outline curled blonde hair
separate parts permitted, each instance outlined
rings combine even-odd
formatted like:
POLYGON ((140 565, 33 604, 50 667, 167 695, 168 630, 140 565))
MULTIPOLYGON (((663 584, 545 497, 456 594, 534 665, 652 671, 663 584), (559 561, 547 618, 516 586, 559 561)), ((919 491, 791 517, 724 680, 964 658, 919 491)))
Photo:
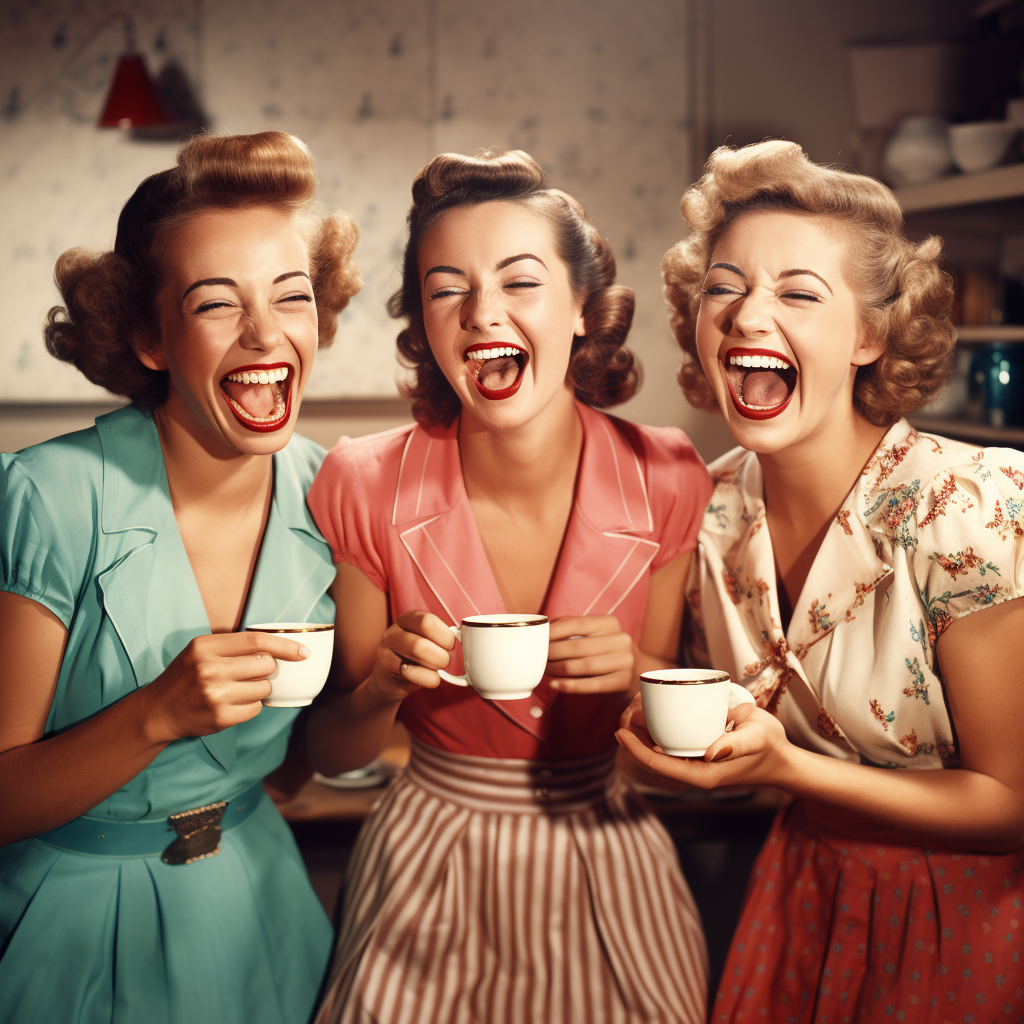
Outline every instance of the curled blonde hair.
POLYGON ((162 404, 168 393, 168 372, 148 369, 138 358, 134 346, 159 337, 156 296, 164 281, 163 258, 167 239, 186 219, 204 210, 267 206, 299 215, 309 236, 310 276, 318 317, 319 344, 326 347, 334 337, 337 317, 363 283, 352 257, 359 231, 348 213, 319 214, 316 205, 317 180, 312 156, 303 141, 280 131, 251 135, 196 135, 178 150, 176 167, 152 175, 141 183, 120 212, 113 252, 94 253, 81 249, 67 250, 57 261, 54 275, 65 305, 51 307, 44 332, 47 349, 57 358, 75 365, 87 379, 148 409, 162 404))
POLYGON ((696 321, 711 254, 726 228, 741 214, 755 210, 789 210, 830 218, 846 231, 849 239, 844 273, 858 300, 861 318, 871 337, 885 342, 883 353, 873 363, 858 368, 854 389, 854 408, 872 424, 886 426, 929 401, 946 383, 951 372, 955 332, 950 317, 953 300, 953 281, 940 267, 942 240, 934 235, 918 245, 905 238, 902 211, 893 193, 878 181, 867 176, 813 163, 796 143, 774 140, 739 148, 720 147, 710 156, 703 177, 684 194, 680 206, 683 218, 694 230, 665 254, 662 263, 665 297, 676 339, 687 357, 679 371, 679 381, 690 404, 702 409, 717 409, 715 397, 699 362, 696 346, 696 321))

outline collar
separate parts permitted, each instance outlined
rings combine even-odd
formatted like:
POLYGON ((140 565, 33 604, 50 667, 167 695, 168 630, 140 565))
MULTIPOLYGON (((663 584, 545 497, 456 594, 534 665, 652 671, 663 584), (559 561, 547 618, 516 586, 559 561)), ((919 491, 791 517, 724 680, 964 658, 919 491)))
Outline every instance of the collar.
MULTIPOLYGON (((659 551, 643 469, 636 448, 628 441, 631 426, 576 402, 576 407, 584 433, 575 500, 544 612, 552 619, 573 615, 611 614, 639 582, 659 551)), ((453 625, 470 615, 505 611, 465 489, 458 443, 458 421, 442 430, 412 429, 403 453, 391 517, 403 544, 453 625)), ((537 719, 528 715, 528 701, 499 701, 494 705, 514 722, 542 740, 546 735, 550 714, 537 719)), ((534 696, 547 705, 554 699, 554 692, 543 683, 534 696)))
MULTIPOLYGON (((154 418, 137 408, 127 407, 96 419, 101 444, 103 471, 100 524, 105 535, 124 534, 117 561, 98 577, 105 609, 131 661, 138 687, 154 680, 192 638, 210 632, 205 609, 174 518, 162 450, 154 418)), ((304 478, 302 455, 292 443, 274 455, 274 494, 242 621, 306 621, 335 575, 325 543, 318 533, 303 500, 313 473, 307 464, 304 478)), ((227 771, 233 766, 236 754, 233 730, 200 738, 214 759, 227 771)))

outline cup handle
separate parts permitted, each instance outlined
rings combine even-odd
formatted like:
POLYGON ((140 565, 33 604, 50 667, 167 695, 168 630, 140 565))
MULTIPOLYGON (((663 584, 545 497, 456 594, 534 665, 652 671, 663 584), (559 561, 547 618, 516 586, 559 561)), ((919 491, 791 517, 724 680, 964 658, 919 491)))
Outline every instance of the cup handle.
MULTIPOLYGON (((451 684, 463 687, 467 687, 470 685, 465 674, 461 675, 455 675, 443 670, 439 670, 440 677, 451 684)), ((448 627, 455 637, 457 641, 462 642, 462 637, 460 627, 452 625, 448 627)))
POLYGON ((746 688, 740 685, 730 681, 729 686, 729 708, 730 710, 742 704, 756 704, 756 701, 746 688))

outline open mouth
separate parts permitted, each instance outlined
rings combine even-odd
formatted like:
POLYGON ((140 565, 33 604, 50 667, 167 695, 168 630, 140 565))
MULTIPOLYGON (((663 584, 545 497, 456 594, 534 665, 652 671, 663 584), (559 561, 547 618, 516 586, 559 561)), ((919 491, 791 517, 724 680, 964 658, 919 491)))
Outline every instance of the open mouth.
POLYGON ((529 354, 519 346, 510 344, 497 345, 480 343, 469 347, 463 354, 468 370, 481 395, 488 400, 502 400, 510 397, 517 392, 522 382, 526 367, 529 361, 529 354))
POLYGON ((290 414, 292 387, 294 372, 290 364, 281 363, 270 365, 257 364, 238 368, 220 380, 220 386, 230 409, 239 423, 251 431, 266 432, 277 430, 287 422, 290 414))
POLYGON ((794 393, 799 372, 786 357, 768 350, 735 348, 729 350, 724 357, 726 377, 735 406, 740 413, 749 419, 766 419, 778 415, 787 407, 794 393))

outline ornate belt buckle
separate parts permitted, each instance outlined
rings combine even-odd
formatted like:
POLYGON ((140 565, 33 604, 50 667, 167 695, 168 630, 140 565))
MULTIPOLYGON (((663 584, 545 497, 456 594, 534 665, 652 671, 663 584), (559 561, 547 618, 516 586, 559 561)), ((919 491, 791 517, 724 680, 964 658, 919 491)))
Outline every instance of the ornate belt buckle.
POLYGON ((166 819, 178 836, 162 853, 161 861, 172 865, 187 864, 216 855, 219 851, 219 842, 221 835, 220 824, 228 804, 225 800, 171 815, 166 819))

